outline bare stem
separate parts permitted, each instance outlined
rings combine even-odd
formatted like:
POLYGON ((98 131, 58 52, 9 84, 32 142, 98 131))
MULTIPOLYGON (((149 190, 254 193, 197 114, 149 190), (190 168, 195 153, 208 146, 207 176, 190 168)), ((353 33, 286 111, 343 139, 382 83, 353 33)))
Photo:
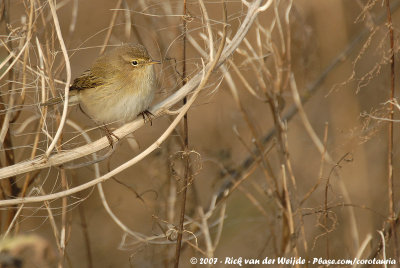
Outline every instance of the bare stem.
POLYGON ((108 30, 106 34, 106 36, 102 47, 99 54, 103 54, 106 48, 108 43, 111 36, 112 31, 114 27, 117 16, 117 14, 121 6, 122 2, 122 0, 118 0, 117 4, 112 16, 108 30))
MULTIPOLYGON (((183 148, 184 156, 184 173, 182 190, 181 203, 181 208, 179 220, 177 241, 176 245, 175 260, 175 268, 178 268, 179 264, 183 231, 183 227, 185 215, 186 201, 188 180, 189 174, 189 166, 190 162, 188 146, 189 141, 188 132, 188 117, 186 112, 183 119, 184 150, 183 148)), ((183 55, 182 78, 182 86, 186 85, 186 41, 187 23, 186 19, 187 13, 187 4, 186 0, 183 0, 183 14, 184 12, 183 21, 183 27, 182 31, 183 39, 183 55)), ((183 105, 185 105, 187 101, 186 95, 183 99, 183 105)))
POLYGON ((394 197, 394 193, 393 189, 394 185, 393 164, 393 127, 394 109, 393 105, 395 88, 395 66, 394 43, 394 37, 392 21, 391 16, 390 4, 389 0, 386 0, 387 18, 390 40, 391 66, 390 79, 391 77, 390 98, 389 125, 388 134, 388 187, 389 209, 389 217, 392 227, 392 232, 394 240, 394 252, 397 260, 399 259, 398 248, 398 244, 395 226, 395 218, 394 197))

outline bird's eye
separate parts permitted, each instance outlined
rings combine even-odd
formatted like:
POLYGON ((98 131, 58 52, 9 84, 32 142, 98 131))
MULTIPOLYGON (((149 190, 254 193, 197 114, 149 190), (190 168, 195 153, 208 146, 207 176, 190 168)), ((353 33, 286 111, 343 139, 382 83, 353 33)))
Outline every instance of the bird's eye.
POLYGON ((138 65, 138 61, 136 60, 134 60, 130 63, 134 66, 137 66, 138 65))

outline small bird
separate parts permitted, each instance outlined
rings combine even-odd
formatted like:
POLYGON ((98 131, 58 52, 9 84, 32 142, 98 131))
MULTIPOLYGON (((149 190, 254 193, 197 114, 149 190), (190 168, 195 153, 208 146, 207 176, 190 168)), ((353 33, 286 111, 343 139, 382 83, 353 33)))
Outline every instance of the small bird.
MULTIPOLYGON (((98 124, 104 124, 115 122, 126 122, 141 114, 143 118, 147 115, 151 121, 151 113, 147 110, 153 99, 156 88, 156 79, 153 65, 161 62, 152 59, 145 47, 139 44, 124 44, 108 52, 96 59, 91 68, 75 79, 73 83, 70 87, 69 101, 69 105, 79 104, 85 114, 86 114, 98 124)), ((62 98, 53 98, 42 105, 50 105, 62 102, 62 98)), ((106 129, 108 133, 107 137, 112 140, 109 135, 107 127, 106 129)))

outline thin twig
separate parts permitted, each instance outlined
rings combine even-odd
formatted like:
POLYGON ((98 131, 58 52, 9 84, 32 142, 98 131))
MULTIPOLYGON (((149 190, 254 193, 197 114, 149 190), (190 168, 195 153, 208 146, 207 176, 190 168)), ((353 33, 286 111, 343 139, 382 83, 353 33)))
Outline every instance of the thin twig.
POLYGON ((326 154, 325 158, 327 159, 329 163, 334 163, 328 152, 318 136, 314 130, 304 110, 302 105, 300 96, 298 91, 297 86, 293 73, 290 76, 290 87, 292 91, 292 95, 295 103, 297 107, 300 117, 306 130, 314 144, 317 148, 321 155, 326 154))
POLYGON ((395 91, 395 64, 394 37, 393 26, 391 16, 390 4, 389 0, 385 0, 387 13, 388 29, 389 27, 390 44, 391 64, 390 79, 391 83, 390 88, 390 102, 389 119, 388 142, 388 188, 389 210, 389 219, 391 223, 393 231, 394 245, 394 253, 397 261, 399 259, 398 244, 397 234, 394 222, 395 218, 395 209, 394 205, 395 199, 394 192, 393 188, 394 188, 393 160, 394 155, 393 152, 393 129, 394 121, 393 123, 394 113, 394 108, 393 104, 395 91))
POLYGON ((91 246, 89 237, 88 228, 86 220, 85 211, 82 203, 80 206, 78 206, 79 213, 81 224, 82 231, 84 239, 86 251, 86 256, 88 263, 88 267, 90 268, 94 267, 93 264, 91 249, 91 246))
POLYGON ((111 36, 112 31, 114 27, 115 22, 117 17, 118 12, 122 3, 122 0, 118 0, 116 7, 113 12, 109 27, 108 28, 108 32, 107 30, 106 36, 104 40, 103 45, 99 53, 100 55, 103 54, 106 48, 108 43, 111 36))
POLYGON ((385 261, 386 261, 386 244, 384 234, 380 229, 378 232, 380 235, 383 246, 382 249, 383 249, 382 256, 383 254, 383 259, 385 263, 384 264, 384 268, 387 268, 387 265, 385 261))
MULTIPOLYGON (((289 227, 290 235, 291 238, 295 233, 293 217, 291 199, 290 201, 290 196, 287 185, 287 181, 285 167, 284 165, 281 165, 282 176, 283 182, 283 188, 285 201, 286 205, 286 209, 284 212, 286 219, 287 217, 289 227)), ((297 246, 298 245, 295 244, 291 245, 294 249, 296 256, 297 259, 298 257, 298 253, 297 246)), ((297 262, 296 267, 299 267, 299 265, 297 262)))
POLYGON ((66 119, 67 115, 68 105, 69 91, 69 87, 71 80, 71 68, 67 50, 62 35, 58 18, 54 4, 53 0, 48 1, 50 7, 57 35, 63 54, 65 61, 66 70, 67 76, 66 83, 64 91, 64 95, 65 101, 63 105, 63 109, 61 119, 56 133, 53 140, 47 149, 45 155, 46 158, 48 158, 56 145, 58 141, 61 136, 66 119))
MULTIPOLYGON (((180 257, 181 247, 183 232, 183 227, 185 216, 186 200, 190 169, 189 168, 190 162, 189 145, 188 122, 188 116, 186 112, 183 119, 183 129, 184 145, 183 152, 184 170, 181 201, 181 207, 178 228, 178 233, 176 245, 175 258, 175 262, 174 267, 177 268, 179 267, 179 261, 180 257)), ((187 19, 187 4, 186 0, 183 0, 183 27, 182 32, 183 40, 183 56, 182 77, 181 75, 182 83, 183 87, 186 83, 186 47, 187 19)), ((183 105, 185 105, 187 101, 186 95, 183 99, 183 105)))
POLYGON ((328 136, 328 124, 326 121, 324 131, 324 137, 323 142, 324 150, 322 154, 321 153, 320 169, 319 167, 318 179, 316 183, 304 196, 300 202, 299 205, 302 206, 302 205, 314 192, 317 189, 321 182, 323 178, 323 174, 326 152, 328 136))

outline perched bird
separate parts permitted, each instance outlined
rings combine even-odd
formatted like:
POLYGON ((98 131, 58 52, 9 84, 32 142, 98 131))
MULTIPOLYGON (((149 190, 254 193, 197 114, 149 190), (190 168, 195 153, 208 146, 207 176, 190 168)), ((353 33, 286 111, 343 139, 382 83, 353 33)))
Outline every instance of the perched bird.
MULTIPOLYGON (((70 87, 69 100, 69 105, 79 104, 84 112, 86 114, 97 123, 103 125, 113 122, 126 122, 141 114, 145 120, 146 115, 150 118, 151 113, 147 110, 154 96, 156 88, 156 79, 153 65, 161 63, 152 59, 145 47, 139 44, 126 44, 115 48, 96 59, 91 68, 75 79, 73 83, 70 87)), ((53 98, 42 105, 50 105, 62 102, 62 98, 53 98)))

